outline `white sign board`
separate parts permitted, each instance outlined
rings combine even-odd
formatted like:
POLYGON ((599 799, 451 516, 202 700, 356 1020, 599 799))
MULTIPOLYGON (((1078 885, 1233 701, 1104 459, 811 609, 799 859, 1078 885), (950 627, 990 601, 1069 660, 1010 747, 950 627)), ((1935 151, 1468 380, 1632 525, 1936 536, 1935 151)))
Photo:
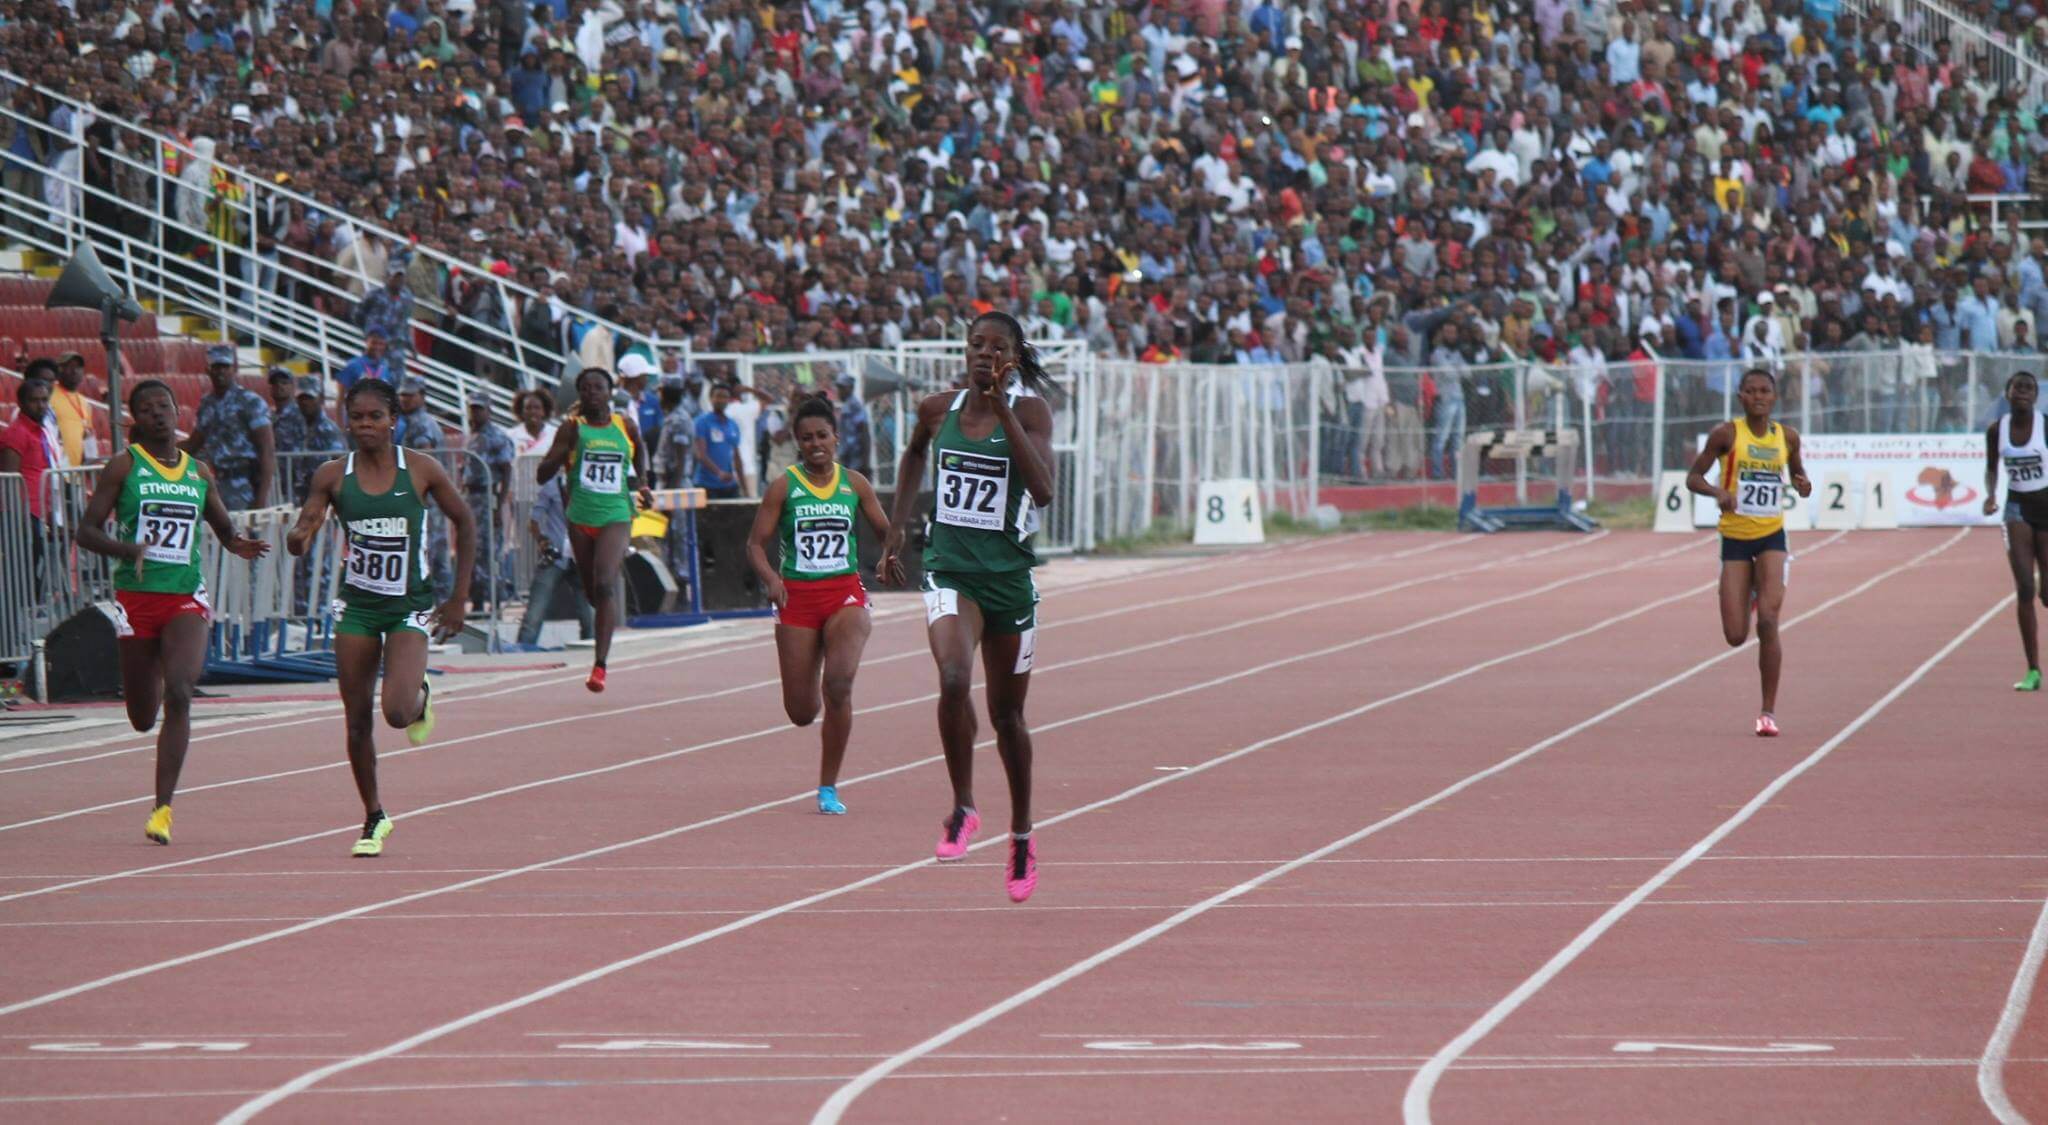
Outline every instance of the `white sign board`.
POLYGON ((1198 494, 1195 523, 1194 542, 1199 545, 1261 544, 1264 540, 1263 521, 1256 483, 1249 479, 1202 481, 1198 494))
MULTIPOLYGON (((1819 485, 1835 473, 1847 473, 1850 493, 1866 500, 1860 527, 1996 525, 1998 519, 1982 515, 1985 441, 1981 433, 1885 435, 1855 434, 1801 434, 1802 458, 1809 478, 1816 482, 1815 495, 1788 515, 1788 528, 1803 529, 1813 526, 1813 514, 1828 498, 1819 485), (1883 493, 1875 510, 1869 510, 1872 491, 1883 493)), ((1696 526, 1712 526, 1719 515, 1710 497, 1697 499, 1693 515, 1696 526)), ((1695 448, 1704 447, 1705 434, 1701 434, 1695 448)))

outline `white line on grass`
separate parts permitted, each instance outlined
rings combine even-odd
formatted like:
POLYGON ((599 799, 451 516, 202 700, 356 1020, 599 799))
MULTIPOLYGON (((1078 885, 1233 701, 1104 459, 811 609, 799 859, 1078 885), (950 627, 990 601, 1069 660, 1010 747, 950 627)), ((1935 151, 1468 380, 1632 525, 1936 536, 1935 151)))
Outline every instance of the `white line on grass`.
MULTIPOLYGON (((1753 640, 1703 661, 1493 765, 1469 775, 1402 810, 1197 903, 1030 986, 879 1063, 835 1091, 813 1116, 812 1125, 834 1125, 861 1094, 908 1064, 939 1049, 1112 960, 1262 886, 1406 820, 1714 666, 1751 647, 1753 640)), ((1967 534, 1966 529, 1932 550, 1892 568, 1784 623, 1791 627, 1946 549, 1967 534)), ((1347 713, 1276 737, 1286 738, 1353 716, 1347 713)))
MULTIPOLYGON (((412 1048, 636 966, 934 864, 935 860, 925 859, 903 865, 765 910, 643 953, 595 969, 416 1034, 385 1047, 308 1072, 243 1104, 222 1120, 225 1125, 246 1122, 265 1109, 333 1075, 406 1052, 412 1048)), ((1334 717, 1219 755, 1180 772, 1159 777, 1111 796, 1038 821, 1043 828, 1120 803, 1160 787, 1176 783, 1257 752, 1283 740, 1318 730, 1533 654, 1539 653, 1711 589, 1710 583, 1650 602, 1592 625, 1502 656, 1482 661, 1419 686, 1389 695, 1334 717)), ((1339 651, 1494 607, 1503 602, 1539 595, 1560 586, 1640 565, 1641 561, 1595 571, 1512 596, 1481 603, 1385 633, 1265 665, 1144 700, 1117 705, 1094 714, 1110 713, 1197 691, 1275 667, 1323 657, 1339 651)), ((1005 842, 997 835, 970 847, 979 850, 1005 842)), ((1664 557, 1698 545, 1690 543, 1652 557, 1664 557)))
POLYGON ((1408 1125, 1429 1125, 1430 1101, 1441 1076, 1465 1053, 1562 972, 1632 910, 1747 821, 1788 785, 1823 760, 1897 700, 2013 601, 2007 594, 1804 759, 1778 776, 1727 819, 1602 914, 1530 976, 1439 1051, 1412 1077, 1403 1098, 1403 1116, 1408 1125))

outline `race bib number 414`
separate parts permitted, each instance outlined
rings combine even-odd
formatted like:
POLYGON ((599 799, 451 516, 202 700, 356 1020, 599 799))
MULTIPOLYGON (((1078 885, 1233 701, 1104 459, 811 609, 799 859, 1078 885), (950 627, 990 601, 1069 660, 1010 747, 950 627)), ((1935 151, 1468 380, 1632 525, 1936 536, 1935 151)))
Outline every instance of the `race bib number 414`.
POLYGON ((1003 531, 1007 508, 1007 487, 1009 479, 1009 459, 942 449, 939 455, 937 482, 938 491, 935 517, 938 523, 978 530, 1003 531))
POLYGON ((624 490, 625 459, 623 454, 612 451, 590 451, 583 454, 578 481, 583 489, 596 493, 617 494, 624 490))

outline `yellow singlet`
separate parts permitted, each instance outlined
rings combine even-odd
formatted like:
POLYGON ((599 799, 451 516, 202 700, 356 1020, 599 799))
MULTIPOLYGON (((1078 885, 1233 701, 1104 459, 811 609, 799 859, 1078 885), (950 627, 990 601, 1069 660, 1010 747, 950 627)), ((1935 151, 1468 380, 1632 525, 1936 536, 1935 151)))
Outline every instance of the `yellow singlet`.
POLYGON ((1718 527, 1724 537, 1746 541, 1763 538, 1784 529, 1784 505, 1786 485, 1787 447, 1782 425, 1771 421, 1767 437, 1756 437, 1743 417, 1733 420, 1734 444, 1721 463, 1723 485, 1732 491, 1737 499, 1734 511, 1721 514, 1718 527))

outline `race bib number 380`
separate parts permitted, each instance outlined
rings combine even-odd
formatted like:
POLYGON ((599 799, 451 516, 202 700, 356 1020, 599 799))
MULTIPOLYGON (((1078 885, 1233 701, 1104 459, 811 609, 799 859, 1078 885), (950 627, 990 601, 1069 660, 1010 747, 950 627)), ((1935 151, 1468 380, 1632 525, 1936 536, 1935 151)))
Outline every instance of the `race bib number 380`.
POLYGON ((849 542, 853 530, 851 521, 841 516, 800 517, 795 524, 795 570, 804 573, 825 574, 846 570, 849 554, 849 542))
POLYGON ((1009 459, 942 449, 938 461, 936 519, 941 524, 978 530, 1003 531, 1006 511, 1009 459))
POLYGON ((580 468, 579 483, 582 488, 593 493, 618 494, 624 491, 624 455, 614 451, 590 451, 583 454, 580 468))
POLYGON ((345 580, 347 585, 374 594, 399 596, 407 593, 408 567, 407 537, 360 535, 351 537, 345 580))
POLYGON ((144 501, 140 506, 137 532, 139 540, 144 546, 144 559, 148 562, 183 564, 191 561, 193 536, 199 516, 198 506, 185 502, 163 501, 144 501))

